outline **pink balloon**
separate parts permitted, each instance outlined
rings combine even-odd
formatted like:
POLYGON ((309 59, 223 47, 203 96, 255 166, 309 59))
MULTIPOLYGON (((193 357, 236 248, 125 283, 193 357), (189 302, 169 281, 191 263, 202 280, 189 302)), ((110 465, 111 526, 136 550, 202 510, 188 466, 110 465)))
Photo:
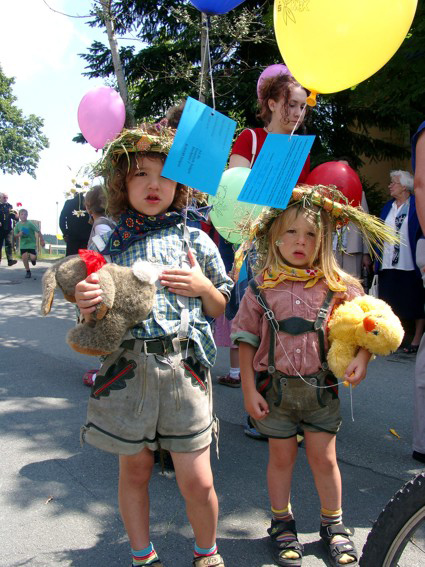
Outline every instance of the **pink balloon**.
POLYGON ((107 141, 113 140, 121 131, 124 125, 126 112, 124 103, 119 93, 110 87, 103 86, 92 89, 85 94, 80 103, 78 109, 78 120, 79 126, 84 137, 94 148, 99 149, 103 148, 107 141))
POLYGON ((286 65, 282 64, 273 64, 264 69, 259 78, 257 84, 257 97, 260 98, 260 87, 261 83, 264 79, 278 75, 278 74, 291 75, 289 70, 286 65))

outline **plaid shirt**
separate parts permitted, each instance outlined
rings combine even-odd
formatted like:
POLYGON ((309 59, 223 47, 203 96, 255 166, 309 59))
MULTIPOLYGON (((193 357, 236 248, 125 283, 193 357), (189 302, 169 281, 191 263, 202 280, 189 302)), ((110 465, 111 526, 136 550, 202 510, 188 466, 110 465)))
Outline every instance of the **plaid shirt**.
MULTIPOLYGON (((122 266, 132 266, 137 259, 149 261, 155 266, 168 267, 181 267, 182 258, 187 258, 183 246, 183 226, 181 224, 150 232, 146 237, 134 243, 125 251, 112 257, 113 262, 122 266)), ((131 332, 135 338, 150 339, 175 334, 179 331, 181 308, 178 303, 179 296, 170 292, 165 288, 158 286, 155 303, 152 311, 148 318, 134 327, 131 332)), ((225 267, 215 244, 205 233, 189 226, 190 246, 203 272, 219 291, 229 298, 233 283, 226 273, 225 267)), ((202 303, 200 297, 188 297, 189 323, 188 337, 194 340, 196 357, 205 366, 210 367, 214 365, 217 350, 213 338, 211 328, 203 312, 202 303)), ((102 238, 106 243, 110 235, 106 234, 102 238)))

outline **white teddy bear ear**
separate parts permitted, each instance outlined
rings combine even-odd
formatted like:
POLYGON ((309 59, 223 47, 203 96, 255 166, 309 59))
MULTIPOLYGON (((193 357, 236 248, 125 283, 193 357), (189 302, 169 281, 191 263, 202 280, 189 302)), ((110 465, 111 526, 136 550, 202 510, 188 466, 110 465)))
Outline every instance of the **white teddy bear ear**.
POLYGON ((133 264, 132 269, 134 274, 140 281, 145 282, 150 284, 154 284, 158 279, 159 274, 158 269, 149 262, 139 259, 133 264))

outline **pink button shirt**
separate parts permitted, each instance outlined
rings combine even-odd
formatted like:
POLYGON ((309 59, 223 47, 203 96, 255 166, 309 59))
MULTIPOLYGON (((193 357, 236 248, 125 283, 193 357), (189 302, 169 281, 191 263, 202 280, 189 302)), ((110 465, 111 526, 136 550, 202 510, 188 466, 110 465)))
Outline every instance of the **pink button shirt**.
MULTIPOLYGON (((315 321, 329 289, 323 278, 311 288, 304 289, 306 282, 286 281, 271 289, 264 289, 260 291, 265 298, 277 321, 291 317, 300 317, 308 320, 315 321)), ((235 343, 239 341, 249 343, 257 348, 253 363, 255 371, 267 371, 270 334, 270 324, 266 318, 264 309, 259 305, 251 288, 248 287, 232 325, 232 339, 235 343)), ((293 336, 279 331, 275 351, 275 365, 277 370, 288 375, 307 375, 316 373, 321 370, 320 355, 317 332, 311 332, 293 336)), ((348 286, 347 292, 335 292, 331 302, 331 307, 362 294, 361 290, 353 286, 348 286)), ((262 276, 255 279, 262 284, 262 276)), ((325 339, 326 351, 328 346, 325 339)))

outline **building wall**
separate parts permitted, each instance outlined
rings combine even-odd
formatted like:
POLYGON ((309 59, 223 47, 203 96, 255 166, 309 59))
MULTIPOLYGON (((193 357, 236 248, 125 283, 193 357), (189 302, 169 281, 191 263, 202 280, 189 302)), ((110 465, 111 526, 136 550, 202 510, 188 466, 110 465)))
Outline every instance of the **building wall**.
MULTIPOLYGON (((359 170, 360 175, 366 178, 370 185, 377 183, 379 186, 379 191, 384 201, 388 200, 388 186, 390 179, 390 172, 393 170, 402 170, 412 172, 411 162, 410 159, 402 160, 383 160, 378 162, 372 161, 364 156, 360 157, 365 163, 359 170)), ((369 132, 371 137, 385 141, 390 141, 393 143, 410 148, 410 138, 408 129, 396 131, 382 131, 372 127, 369 132)))

